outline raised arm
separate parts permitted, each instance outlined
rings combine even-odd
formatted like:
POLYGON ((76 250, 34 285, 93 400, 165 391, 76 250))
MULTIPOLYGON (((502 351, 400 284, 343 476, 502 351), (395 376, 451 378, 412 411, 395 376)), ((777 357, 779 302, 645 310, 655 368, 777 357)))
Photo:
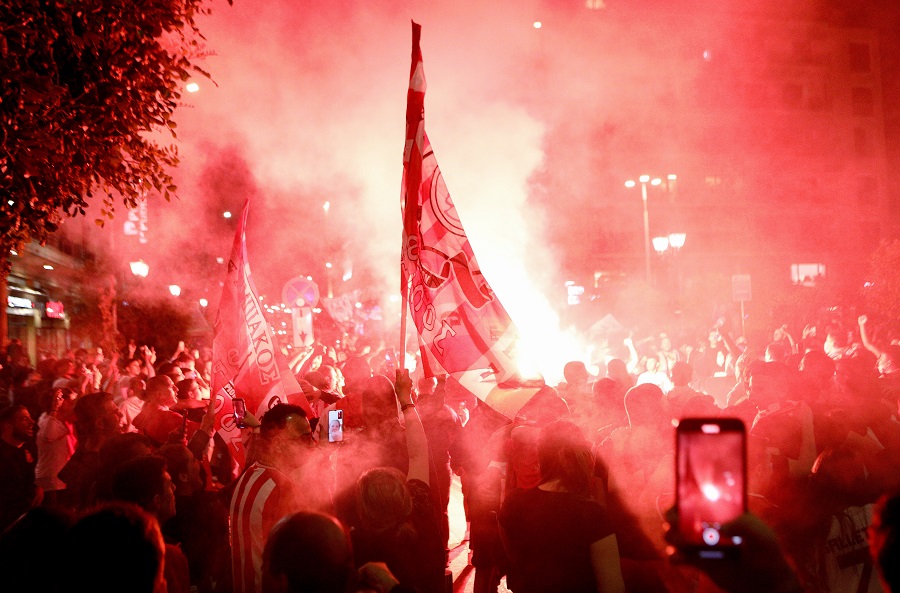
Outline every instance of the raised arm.
POLYGON ((858 322, 861 341, 864 347, 878 358, 882 356, 882 351, 878 348, 870 341, 866 327, 867 322, 868 320, 866 315, 859 315, 858 322))
POLYGON ((406 439, 409 458, 409 468, 407 480, 417 479, 429 485, 429 465, 428 444, 422 423, 411 397, 412 383, 408 369, 397 369, 395 386, 397 398, 403 415, 406 431, 406 439))

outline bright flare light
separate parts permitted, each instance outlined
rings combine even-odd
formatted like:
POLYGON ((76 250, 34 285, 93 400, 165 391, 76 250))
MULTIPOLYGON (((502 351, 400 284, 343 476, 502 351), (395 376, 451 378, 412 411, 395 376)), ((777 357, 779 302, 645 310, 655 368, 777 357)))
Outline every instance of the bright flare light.
POLYGON ((43 267, 43 269, 48 270, 53 270, 54 268, 52 265, 48 264, 44 264, 43 267))
POLYGON ((177 297, 181 295, 182 290, 180 286, 176 285, 169 285, 168 287, 169 291, 172 296, 177 297))
POLYGON ((659 178, 655 178, 651 181, 651 185, 656 186, 660 185, 662 182, 663 181, 659 178))
POLYGON ((625 183, 625 187, 627 188, 631 188, 635 187, 636 183, 634 180, 627 180, 625 183))
POLYGON ((710 483, 706 483, 701 486, 701 489, 704 495, 709 501, 713 502, 717 502, 721 497, 721 491, 714 485, 710 483))
POLYGON ((200 307, 207 307, 209 304, 208 300, 204 298, 199 299, 199 301, 200 307))
POLYGON ((323 210, 327 215, 330 209, 330 201, 326 201, 323 205, 323 210))
POLYGON ((224 213, 223 211, 223 216, 225 219, 229 219, 232 217, 232 213, 229 211, 225 211, 224 213))
POLYGON ((199 91, 199 84, 195 82, 191 82, 187 84, 185 88, 186 88, 187 92, 192 93, 199 91))
POLYGON ((542 22, 538 21, 533 22, 533 26, 535 29, 539 29, 542 28, 542 22))
POLYGON ((639 177, 639 181, 642 183, 646 183, 650 181, 650 176, 648 175, 642 175, 639 177))

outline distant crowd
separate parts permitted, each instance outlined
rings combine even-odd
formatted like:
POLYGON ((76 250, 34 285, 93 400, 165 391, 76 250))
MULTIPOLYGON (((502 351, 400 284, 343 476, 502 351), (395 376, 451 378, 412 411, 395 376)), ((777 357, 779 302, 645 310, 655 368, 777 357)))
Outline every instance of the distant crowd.
POLYGON ((900 339, 861 315, 852 328, 804 328, 796 338, 787 325, 775 329, 765 343, 749 343, 725 322, 718 322, 698 344, 679 343, 667 333, 646 337, 612 334, 594 346, 590 359, 569 361, 557 386, 533 381, 507 385, 508 398, 530 394, 513 418, 504 417, 447 377, 412 377, 392 350, 368 336, 300 349, 289 362, 301 389, 258 417, 250 409, 242 429, 243 464, 238 464, 216 432, 215 399, 210 395, 211 350, 179 345, 170 353, 131 341, 120 353, 88 348, 32 362, 19 342, 10 342, 0 357, 0 562, 4 566, 3 591, 336 592, 353 591, 443 593, 451 591, 449 506, 452 481, 461 483, 475 593, 496 593, 503 582, 513 593, 624 591, 729 591, 900 592, 898 532, 900 477, 900 339), (681 555, 674 494, 674 426, 684 417, 737 417, 746 425, 749 513, 726 528, 743 539, 738 559, 700 560, 681 555))

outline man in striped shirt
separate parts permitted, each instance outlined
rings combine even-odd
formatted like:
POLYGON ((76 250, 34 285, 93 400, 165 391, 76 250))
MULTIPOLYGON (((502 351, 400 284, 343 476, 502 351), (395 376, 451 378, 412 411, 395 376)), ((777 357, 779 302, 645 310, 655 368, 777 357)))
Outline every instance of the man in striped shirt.
POLYGON ((266 540, 271 529, 282 517, 301 509, 290 474, 308 461, 315 445, 309 423, 303 408, 288 404, 278 404, 270 409, 262 418, 260 430, 261 449, 258 461, 250 466, 238 480, 230 502, 230 526, 234 591, 238 593, 262 593, 262 558, 266 540))

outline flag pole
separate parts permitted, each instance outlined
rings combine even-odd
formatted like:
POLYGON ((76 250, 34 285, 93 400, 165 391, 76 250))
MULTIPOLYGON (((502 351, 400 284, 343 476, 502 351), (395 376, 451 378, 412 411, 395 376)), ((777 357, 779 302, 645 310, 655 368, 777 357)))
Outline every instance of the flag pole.
MULTIPOLYGON (((401 243, 401 272, 400 277, 401 287, 401 306, 399 364, 399 368, 405 368, 406 356, 406 345, 409 283, 404 272, 406 245, 408 239, 407 234, 410 230, 409 219, 412 215, 410 211, 410 191, 414 189, 417 204, 420 178, 411 180, 405 171, 404 178, 404 199, 402 203, 403 211, 403 225, 401 243)), ((410 78, 410 87, 407 98, 406 129, 407 141, 416 137, 416 131, 410 128, 421 114, 416 112, 416 118, 410 118, 412 83, 417 63, 421 58, 419 46, 421 26, 411 20, 412 30, 412 44, 410 78)), ((408 148, 411 154, 412 148, 411 144, 408 148)), ((407 155, 405 150, 405 160, 407 155)))

